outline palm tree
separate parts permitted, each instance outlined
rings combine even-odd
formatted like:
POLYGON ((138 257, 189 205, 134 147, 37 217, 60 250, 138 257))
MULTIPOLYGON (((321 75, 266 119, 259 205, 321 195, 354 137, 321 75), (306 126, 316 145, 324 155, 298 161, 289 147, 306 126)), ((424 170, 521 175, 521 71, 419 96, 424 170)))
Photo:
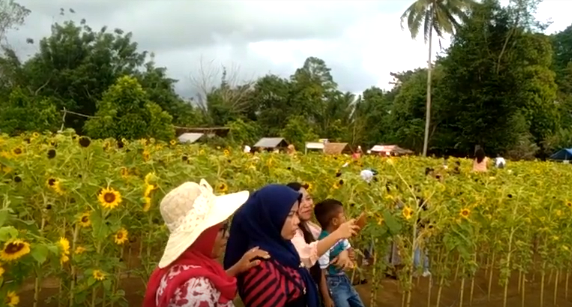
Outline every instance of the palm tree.
POLYGON ((428 53, 428 66, 426 114, 425 131, 423 149, 423 156, 426 156, 428 147, 430 122, 431 116, 431 93, 432 53, 432 41, 433 31, 440 38, 445 34, 452 34, 459 25, 459 20, 464 20, 467 11, 475 2, 472 0, 417 0, 409 7, 408 7, 401 17, 402 28, 405 21, 413 39, 417 37, 420 31, 422 25, 425 42, 429 44, 428 53))

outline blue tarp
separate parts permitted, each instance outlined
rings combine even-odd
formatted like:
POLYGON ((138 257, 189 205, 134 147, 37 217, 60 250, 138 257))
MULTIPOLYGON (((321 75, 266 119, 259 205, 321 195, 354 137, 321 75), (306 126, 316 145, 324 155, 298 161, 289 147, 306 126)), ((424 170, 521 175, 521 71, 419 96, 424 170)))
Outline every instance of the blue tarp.
POLYGON ((567 148, 569 149, 562 149, 550 156, 550 159, 555 160, 572 160, 572 148, 567 148))

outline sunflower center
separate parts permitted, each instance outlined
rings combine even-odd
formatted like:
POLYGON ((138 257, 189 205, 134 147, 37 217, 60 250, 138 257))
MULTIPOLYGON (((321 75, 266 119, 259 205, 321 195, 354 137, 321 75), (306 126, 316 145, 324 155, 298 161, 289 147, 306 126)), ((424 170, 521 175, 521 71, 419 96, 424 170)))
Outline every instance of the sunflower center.
POLYGON ((83 216, 81 219, 81 220, 83 223, 87 223, 89 221, 89 217, 87 216, 83 216))
POLYGON ((48 180, 48 183, 51 187, 52 186, 56 183, 56 180, 52 178, 48 180))
POLYGON ((12 242, 14 243, 10 243, 6 246, 5 251, 8 254, 14 254, 18 252, 24 248, 24 244, 22 243, 16 243, 12 242))
POLYGON ((18 155, 22 153, 22 150, 19 148, 15 148, 14 151, 14 153, 18 155))
POLYGON ((117 239, 122 239, 123 237, 123 233, 121 232, 117 234, 117 239))
POLYGON ((104 197, 105 202, 110 203, 114 202, 116 199, 116 197, 114 193, 108 192, 106 194, 105 192, 103 199, 104 197))

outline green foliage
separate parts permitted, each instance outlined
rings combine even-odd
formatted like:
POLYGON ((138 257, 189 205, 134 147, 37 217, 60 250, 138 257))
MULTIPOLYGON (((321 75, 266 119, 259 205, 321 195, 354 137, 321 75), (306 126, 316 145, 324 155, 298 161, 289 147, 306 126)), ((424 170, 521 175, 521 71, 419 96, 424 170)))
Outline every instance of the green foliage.
POLYGON ((95 117, 86 122, 85 129, 88 135, 93 138, 114 138, 119 139, 124 138, 128 139, 153 138, 164 140, 171 140, 174 136, 174 128, 171 123, 173 117, 163 110, 155 103, 150 101, 146 93, 136 79, 127 76, 119 78, 116 84, 112 86, 103 94, 103 98, 98 104, 98 110, 95 117))
POLYGON ((229 139, 234 145, 239 146, 243 144, 248 145, 252 145, 256 143, 261 137, 260 128, 258 124, 254 122, 246 121, 246 122, 241 119, 237 119, 236 121, 230 122, 227 125, 230 130, 228 137, 229 139))
POLYGON ((54 131, 57 127, 58 123, 61 118, 59 117, 53 102, 50 98, 27 95, 21 88, 17 87, 12 90, 6 102, 0 102, 0 131, 10 135, 14 135, 28 131, 37 131, 42 132, 48 130, 54 131))
POLYGON ((282 130, 280 136, 286 139, 289 143, 294 145, 299 150, 305 148, 305 141, 315 141, 318 139, 318 135, 313 132, 313 130, 304 117, 300 116, 295 116, 291 117, 286 125, 282 130))

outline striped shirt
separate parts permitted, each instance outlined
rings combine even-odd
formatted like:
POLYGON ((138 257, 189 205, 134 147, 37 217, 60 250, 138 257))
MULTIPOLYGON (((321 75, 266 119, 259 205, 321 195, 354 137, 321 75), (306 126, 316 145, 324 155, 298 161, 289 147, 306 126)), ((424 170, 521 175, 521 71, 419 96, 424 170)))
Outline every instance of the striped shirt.
POLYGON ((300 274, 296 270, 282 266, 272 259, 271 260, 263 261, 257 266, 250 269, 241 276, 238 283, 240 296, 243 302, 246 307, 280 307, 287 306, 289 302, 295 301, 305 294, 305 286, 300 274))

